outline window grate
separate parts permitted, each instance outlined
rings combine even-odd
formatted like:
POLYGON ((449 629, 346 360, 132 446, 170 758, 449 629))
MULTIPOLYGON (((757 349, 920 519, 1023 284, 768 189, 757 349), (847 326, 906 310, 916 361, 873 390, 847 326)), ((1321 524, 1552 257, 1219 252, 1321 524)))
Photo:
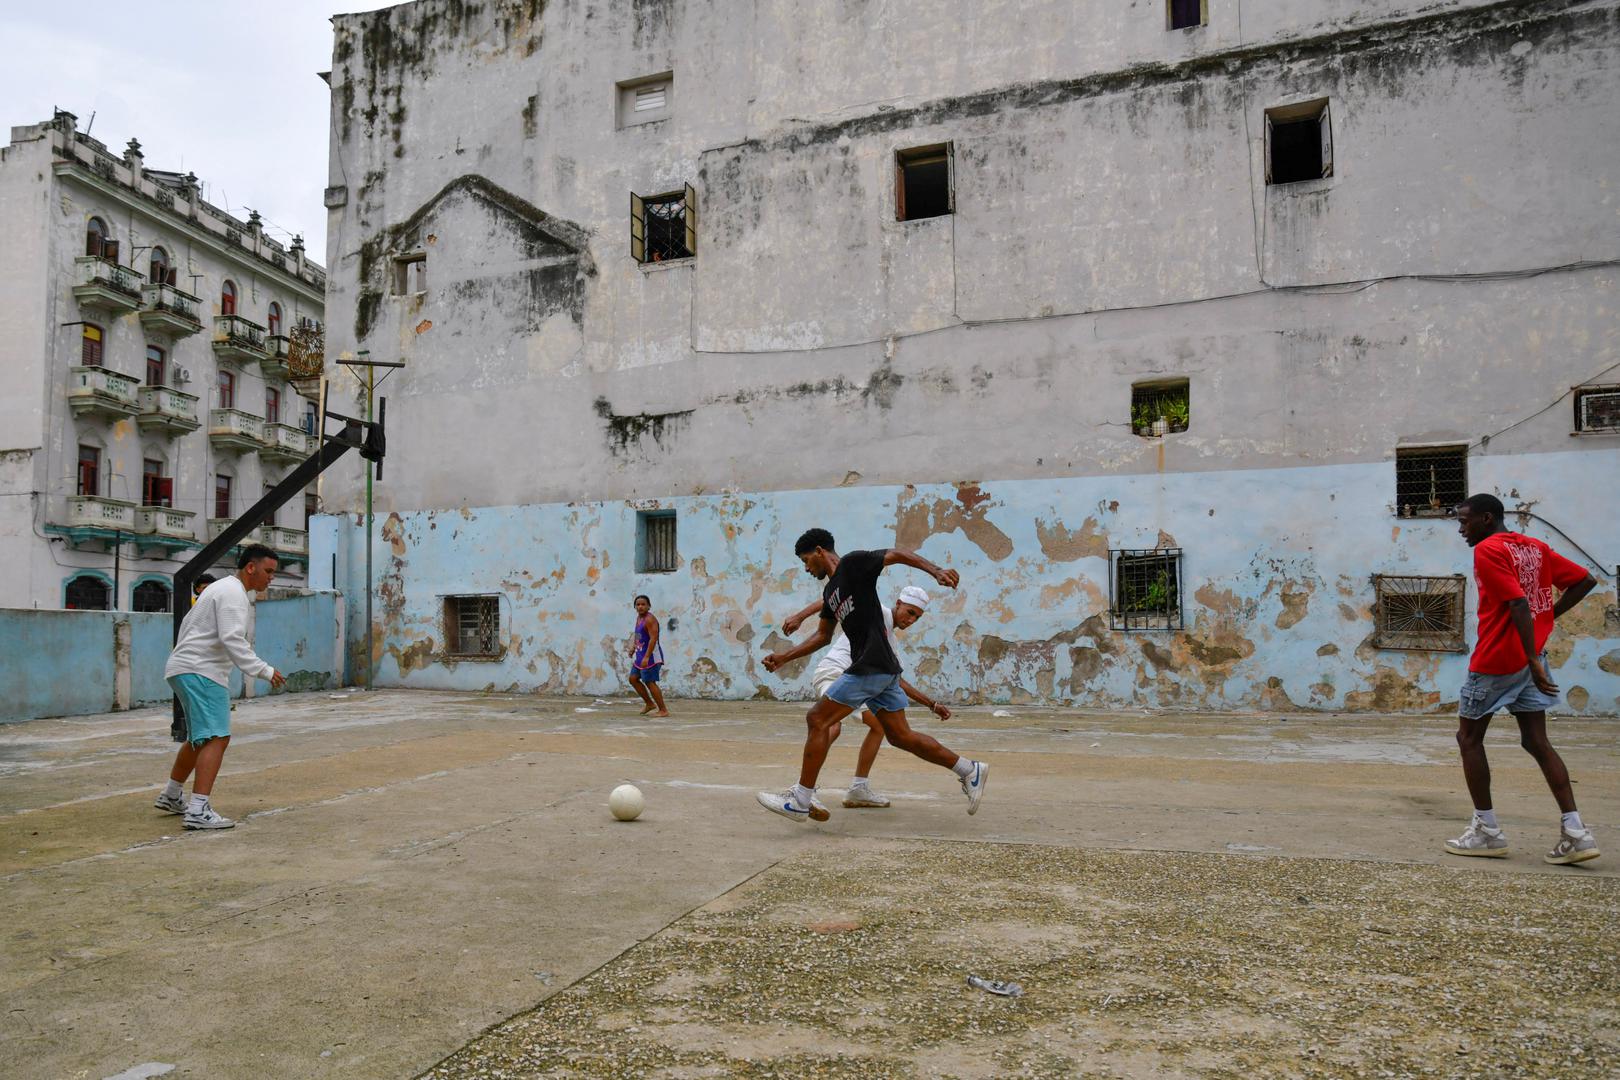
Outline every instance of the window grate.
POLYGON ((1377 649, 1466 652, 1464 634, 1465 578, 1461 575, 1440 576, 1374 575, 1376 627, 1372 643, 1377 649))
POLYGON ((689 184, 681 191, 646 197, 631 194, 631 239, 632 257, 644 264, 689 258, 695 255, 696 233, 696 197, 694 189, 689 184))
POLYGON ((1181 548, 1162 548, 1151 550, 1111 550, 1110 599, 1111 628, 1123 630, 1178 630, 1183 628, 1181 597, 1181 548))
POLYGON ((649 573, 670 572, 678 569, 677 536, 677 520, 674 512, 639 512, 638 517, 639 535, 637 572, 649 573))
POLYGON ((499 597, 494 595, 463 595, 445 597, 444 605, 446 653, 455 656, 480 657, 497 657, 501 655, 499 636, 500 622, 499 597))
POLYGON ((1580 432, 1607 433, 1620 433, 1620 386, 1592 386, 1579 388, 1575 396, 1575 431, 1580 432))
POLYGON ((137 612, 171 612, 170 589, 161 582, 148 580, 136 586, 132 594, 132 609, 137 612))
POLYGON ((110 589, 107 583, 99 578, 86 575, 74 577, 66 586, 65 599, 65 608, 72 610, 109 610, 110 589))
POLYGON ((1467 497, 1467 446, 1396 449, 1396 508, 1398 517, 1442 517, 1452 514, 1457 504, 1467 497))
POLYGON ((1190 423, 1190 386, 1186 380, 1170 383, 1141 384, 1132 386, 1131 427, 1137 435, 1147 437, 1188 430, 1190 423))

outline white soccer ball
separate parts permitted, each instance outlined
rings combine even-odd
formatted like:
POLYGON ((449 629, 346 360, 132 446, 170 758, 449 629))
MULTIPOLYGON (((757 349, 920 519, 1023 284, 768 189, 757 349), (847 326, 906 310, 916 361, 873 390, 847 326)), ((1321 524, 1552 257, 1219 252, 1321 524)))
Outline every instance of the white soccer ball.
POLYGON ((640 790, 632 784, 623 784, 613 789, 609 799, 609 808, 615 818, 622 821, 630 821, 636 819, 644 810, 644 798, 640 790))

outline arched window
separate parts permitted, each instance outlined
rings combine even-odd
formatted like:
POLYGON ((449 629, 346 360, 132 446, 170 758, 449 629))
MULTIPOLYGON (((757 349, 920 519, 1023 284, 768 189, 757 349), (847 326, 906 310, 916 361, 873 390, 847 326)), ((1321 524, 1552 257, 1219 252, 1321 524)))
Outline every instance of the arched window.
POLYGON ((221 292, 221 315, 233 315, 237 313, 237 286, 228 278, 223 284, 221 292))
POLYGON ((170 281, 171 271, 169 257, 165 249, 159 246, 154 246, 151 250, 149 273, 150 283, 163 284, 170 281))
POLYGON ((70 580, 66 586, 65 608, 71 610, 109 610, 110 589, 106 581, 99 577, 88 575, 80 575, 70 580))
POLYGON ((282 316, 282 310, 278 302, 271 302, 268 309, 267 318, 267 331, 270 336, 276 336, 281 334, 282 316))
POLYGON ((163 386, 165 382, 165 354, 163 349, 148 344, 146 352, 146 384, 150 386, 163 386))
POLYGON ((103 257, 105 250, 105 245, 110 235, 105 223, 99 217, 92 217, 87 224, 86 233, 85 254, 90 256, 103 257))
POLYGON ((171 590, 164 583, 154 580, 148 580, 137 584, 132 593, 132 607, 135 612, 171 612, 171 590))
POLYGON ((103 332, 100 327, 86 322, 82 325, 81 354, 81 366, 99 367, 102 363, 103 345, 103 332))

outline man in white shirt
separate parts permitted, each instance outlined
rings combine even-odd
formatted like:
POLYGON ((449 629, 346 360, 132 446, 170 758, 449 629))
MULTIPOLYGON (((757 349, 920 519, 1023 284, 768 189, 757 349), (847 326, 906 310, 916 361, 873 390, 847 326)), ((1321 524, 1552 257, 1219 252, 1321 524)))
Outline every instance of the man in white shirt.
MULTIPOLYGON (((891 800, 869 788, 869 774, 884 740, 882 727, 870 709, 864 709, 860 717, 869 727, 859 751, 856 772, 842 804, 848 808, 886 808, 891 800)), ((923 616, 929 602, 928 592, 917 586, 907 586, 901 590, 893 607, 880 605, 886 633, 892 638, 893 631, 907 629, 923 616)), ((841 631, 813 671, 813 684, 818 698, 824 696, 829 687, 843 675, 852 662, 850 640, 841 631)), ((942 720, 949 720, 951 713, 947 707, 925 696, 902 678, 899 686, 911 700, 929 709, 942 720)), ((822 604, 818 601, 783 622, 784 633, 792 634, 810 617, 820 611, 822 604)), ((839 733, 836 726, 830 737, 835 741, 839 733)), ((823 820, 812 811, 812 818, 823 820)))
POLYGON ((165 667, 165 677, 182 706, 185 731, 166 787, 153 805, 170 813, 183 814, 185 829, 229 829, 236 823, 218 814, 210 804, 211 791, 230 738, 229 674, 234 665, 248 678, 262 678, 278 689, 286 683, 283 676, 254 653, 251 641, 254 624, 252 595, 267 588, 279 563, 273 551, 261 545, 248 545, 240 554, 237 573, 210 584, 196 601, 181 624, 179 637, 165 667), (182 783, 195 771, 190 805, 183 800, 182 783))

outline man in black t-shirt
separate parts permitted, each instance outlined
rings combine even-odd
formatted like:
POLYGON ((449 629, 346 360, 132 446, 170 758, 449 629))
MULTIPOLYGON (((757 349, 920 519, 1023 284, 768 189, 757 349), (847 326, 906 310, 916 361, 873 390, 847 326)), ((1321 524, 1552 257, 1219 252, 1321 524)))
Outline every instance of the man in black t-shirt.
POLYGON ((827 820, 829 813, 815 798, 816 782, 832 741, 832 732, 846 716, 868 707, 875 715, 892 745, 952 770, 960 780, 970 815, 976 813, 987 779, 987 765, 958 756, 931 737, 911 730, 904 715, 906 697, 900 686, 901 667, 887 636, 876 584, 884 568, 899 562, 930 574, 940 585, 954 589, 960 580, 955 570, 944 570, 914 553, 896 548, 851 552, 841 558, 835 551, 832 534, 817 527, 802 534, 794 549, 809 574, 827 581, 817 630, 808 640, 786 651, 768 655, 762 663, 771 672, 791 661, 820 650, 831 642, 835 623, 841 626, 851 645, 851 664, 807 713, 808 730, 799 783, 782 793, 760 792, 756 799, 765 809, 794 820, 827 820))

